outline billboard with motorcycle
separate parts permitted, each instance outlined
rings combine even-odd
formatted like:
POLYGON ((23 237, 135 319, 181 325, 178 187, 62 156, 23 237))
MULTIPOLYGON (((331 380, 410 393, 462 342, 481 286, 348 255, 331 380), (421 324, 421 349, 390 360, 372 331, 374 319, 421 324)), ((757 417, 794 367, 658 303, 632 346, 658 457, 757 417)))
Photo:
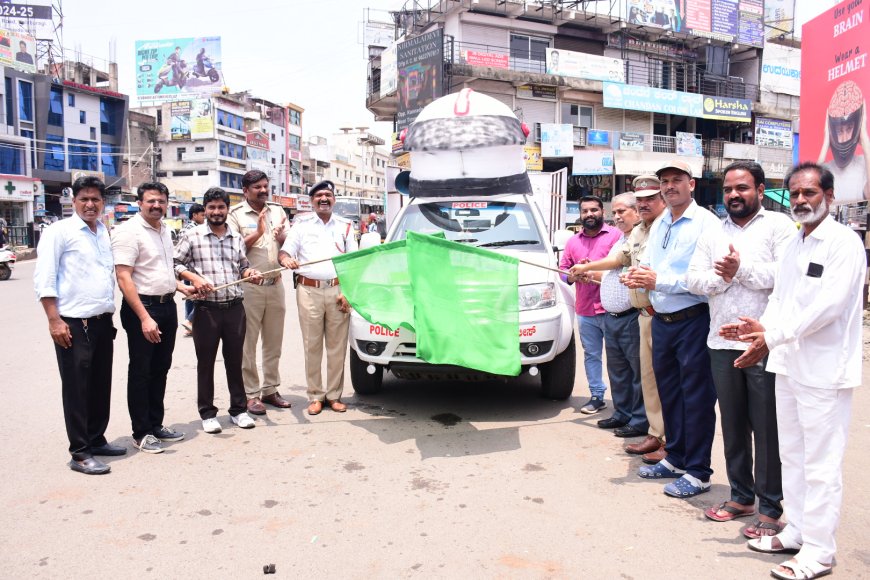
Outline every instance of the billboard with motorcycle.
POLYGON ((136 41, 135 45, 136 53, 137 97, 140 103, 151 103, 181 100, 186 100, 219 92, 222 84, 220 37, 202 37, 136 41))

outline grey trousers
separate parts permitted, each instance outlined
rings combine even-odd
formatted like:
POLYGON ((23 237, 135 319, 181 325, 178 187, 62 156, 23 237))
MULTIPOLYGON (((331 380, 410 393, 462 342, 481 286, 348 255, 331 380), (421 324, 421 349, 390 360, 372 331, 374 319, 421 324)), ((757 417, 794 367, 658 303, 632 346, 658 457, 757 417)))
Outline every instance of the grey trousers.
POLYGON ((764 370, 766 359, 760 364, 749 368, 739 369, 734 367, 734 360, 742 354, 741 350, 710 349, 711 366, 719 403, 727 474, 731 489, 731 501, 746 505, 753 505, 757 496, 759 503, 759 512, 777 520, 782 514, 782 480, 776 417, 775 375, 764 370), (753 474, 753 438, 755 451, 754 479, 753 474))

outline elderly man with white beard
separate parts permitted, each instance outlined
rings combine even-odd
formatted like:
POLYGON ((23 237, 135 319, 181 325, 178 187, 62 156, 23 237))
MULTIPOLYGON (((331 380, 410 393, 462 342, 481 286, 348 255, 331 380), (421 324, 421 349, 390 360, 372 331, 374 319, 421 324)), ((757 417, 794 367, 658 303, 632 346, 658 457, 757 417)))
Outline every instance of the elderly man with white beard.
POLYGON ((814 163, 804 163, 791 170, 784 180, 789 190, 793 218, 802 225, 799 234, 786 246, 769 301, 760 321, 745 317, 721 327, 721 336, 750 343, 746 351, 733 362, 739 369, 758 364, 769 351, 767 370, 776 374, 776 404, 784 499, 788 524, 781 533, 748 541, 749 549, 769 553, 797 551, 796 556, 771 570, 775 578, 816 578, 830 573, 836 549, 834 536, 839 520, 842 497, 842 465, 850 419, 853 390, 862 383, 862 296, 866 267, 865 248, 854 232, 834 220, 828 213, 834 197, 834 176, 824 167, 814 163))

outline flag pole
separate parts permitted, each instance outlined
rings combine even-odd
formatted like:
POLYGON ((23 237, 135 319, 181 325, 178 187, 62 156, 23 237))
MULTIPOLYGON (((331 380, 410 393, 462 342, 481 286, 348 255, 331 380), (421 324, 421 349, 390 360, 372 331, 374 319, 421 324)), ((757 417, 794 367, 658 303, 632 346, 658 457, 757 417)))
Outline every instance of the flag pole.
MULTIPOLYGON (((563 275, 570 275, 569 272, 536 263, 524 260, 518 258, 518 261, 524 264, 537 267, 557 273, 563 275)), ((592 283, 600 285, 600 282, 595 280, 591 280, 592 283)))
MULTIPOLYGON (((241 279, 214 287, 210 293, 238 284, 248 281, 254 278, 256 276, 250 276, 241 279)), ((262 277, 271 274, 278 273, 288 269, 284 266, 275 269, 260 273, 259 276, 262 277)), ((300 264, 299 267, 311 265, 331 260, 333 258, 325 258, 323 259, 315 260, 300 264)), ((186 296, 181 299, 183 300, 187 300, 190 298, 186 296)))

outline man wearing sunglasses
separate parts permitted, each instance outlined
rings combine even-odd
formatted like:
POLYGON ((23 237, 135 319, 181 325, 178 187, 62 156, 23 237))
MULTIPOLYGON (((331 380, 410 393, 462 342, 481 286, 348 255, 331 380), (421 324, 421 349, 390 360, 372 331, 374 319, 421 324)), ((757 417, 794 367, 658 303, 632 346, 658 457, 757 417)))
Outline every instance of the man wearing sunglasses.
POLYGON ((667 457, 653 466, 641 466, 638 475, 647 479, 675 478, 663 489, 667 495, 686 499, 710 490, 710 458, 716 418, 715 411, 716 396, 706 344, 710 321, 707 298, 689 293, 686 281, 687 270, 700 234, 706 229, 720 228, 720 220, 710 212, 697 205, 692 196, 695 185, 690 165, 678 157, 656 172, 661 184, 661 192, 668 206, 660 219, 651 229, 645 262, 630 269, 626 277, 626 286, 648 290, 655 313, 652 323, 653 364, 664 416, 667 457))

